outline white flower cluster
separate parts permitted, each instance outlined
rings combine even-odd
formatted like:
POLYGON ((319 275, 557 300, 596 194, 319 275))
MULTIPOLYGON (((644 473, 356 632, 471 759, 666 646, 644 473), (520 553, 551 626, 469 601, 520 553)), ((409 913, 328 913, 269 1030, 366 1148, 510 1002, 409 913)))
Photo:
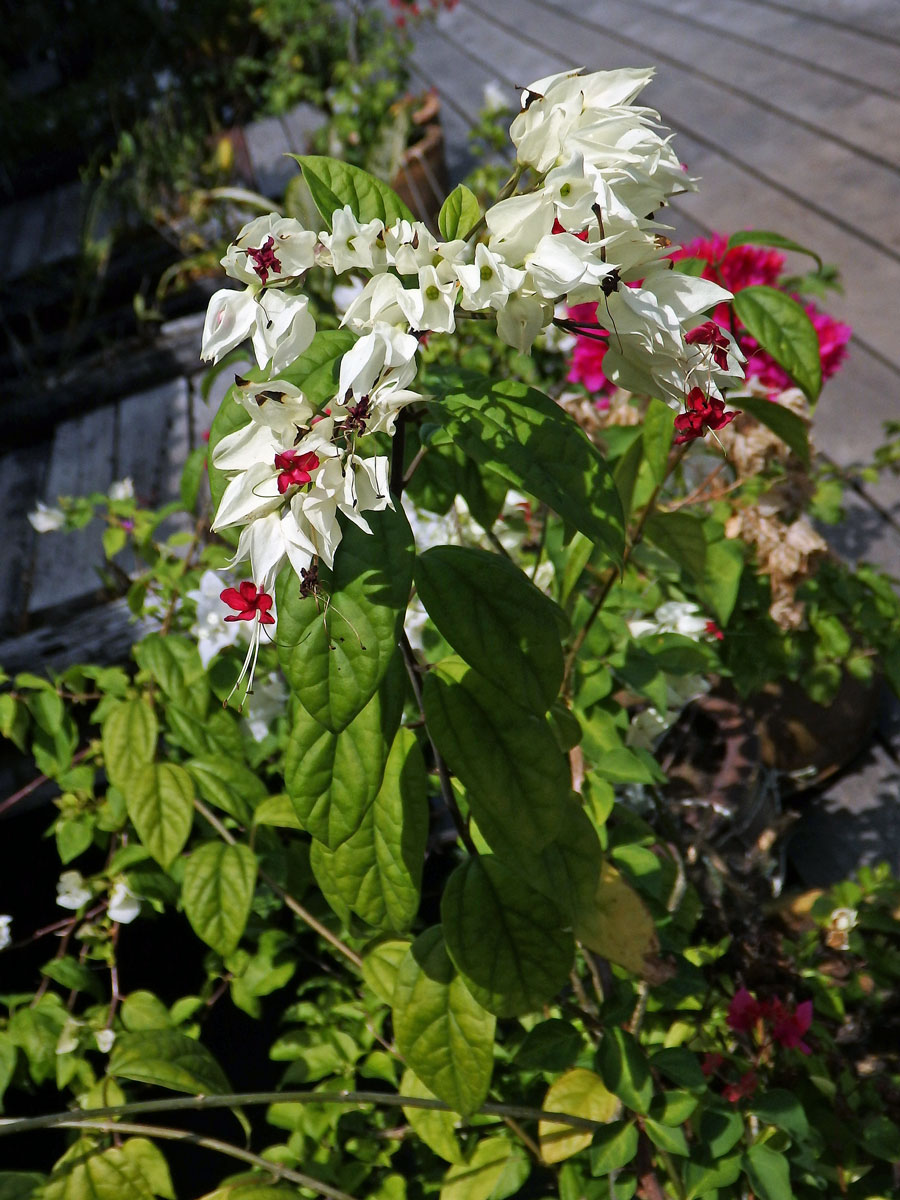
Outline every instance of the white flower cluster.
MULTIPOLYGON (((503 197, 463 237, 440 241, 420 221, 360 221, 348 205, 332 214, 331 232, 308 231, 299 221, 270 214, 246 224, 221 263, 244 290, 219 290, 210 302, 203 335, 202 357, 216 361, 248 337, 266 380, 260 384, 238 380, 237 394, 251 422, 217 443, 212 463, 230 477, 214 520, 214 529, 242 528, 235 562, 249 561, 259 591, 269 592, 282 563, 289 561, 301 580, 317 556, 331 566, 341 536, 338 513, 368 530, 364 513, 390 505, 387 458, 357 454, 359 438, 378 431, 392 433, 399 409, 421 397, 413 388, 419 340, 427 333, 452 333, 459 318, 475 314, 492 318, 502 341, 527 353, 538 334, 552 323, 557 304, 598 303, 598 320, 610 333, 604 371, 618 385, 681 403, 689 390, 701 383, 708 396, 741 377, 740 353, 726 332, 727 349, 689 336, 711 306, 730 298, 730 293, 708 281, 675 272, 665 255, 670 244, 651 217, 672 195, 691 187, 667 139, 656 130, 657 114, 632 102, 652 76, 651 70, 623 70, 582 75, 572 70, 537 81, 524 94, 523 109, 510 126, 519 166, 503 197), (340 362, 336 392, 320 410, 282 374, 311 345, 316 326, 302 291, 304 273, 314 266, 363 277, 367 281, 346 310, 342 324, 358 338, 340 362)), ((250 606, 238 620, 254 617, 250 606)))

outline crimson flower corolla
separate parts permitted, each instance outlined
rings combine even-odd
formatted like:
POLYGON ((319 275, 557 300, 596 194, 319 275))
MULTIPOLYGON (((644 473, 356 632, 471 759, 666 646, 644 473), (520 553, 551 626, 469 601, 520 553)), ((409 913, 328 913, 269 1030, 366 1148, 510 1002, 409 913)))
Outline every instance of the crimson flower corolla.
POLYGON ((758 1077, 756 1071, 750 1070, 741 1076, 738 1082, 726 1085, 722 1093, 724 1098, 731 1103, 736 1103, 742 1099, 752 1096, 758 1085, 758 1077))
POLYGON ((273 604, 273 597, 259 588, 253 582, 245 581, 240 584, 239 589, 229 588, 222 591, 219 598, 236 612, 225 617, 226 622, 241 620, 251 621, 258 616, 260 624, 267 625, 275 624, 275 619, 270 610, 273 604))
POLYGON ((763 1007, 747 989, 742 987, 735 994, 729 1006, 726 1018, 726 1022, 731 1029, 737 1032, 750 1032, 763 1014, 763 1007))
POLYGON ((675 417, 674 425, 679 434, 674 439, 675 445, 691 441, 704 435, 709 429, 717 430, 725 426, 740 414, 739 410, 725 411, 724 402, 716 397, 707 397, 700 387, 696 387, 691 390, 686 401, 686 411, 675 417))
POLYGON ((710 346, 713 358, 717 366, 724 370, 728 369, 727 355, 729 348, 729 341, 724 335, 720 326, 714 321, 710 320, 691 330, 685 336, 686 344, 706 345, 710 346))
POLYGON ((246 251, 247 257, 253 260, 253 269, 264 286, 268 281, 269 272, 281 273, 282 265, 275 252, 274 238, 270 235, 259 248, 248 247, 246 251))
POLYGON ((321 464, 318 455, 313 452, 298 454, 294 449, 289 449, 275 455, 274 462, 275 467, 281 472, 278 477, 277 484, 279 493, 283 495, 289 487, 296 485, 303 485, 311 482, 312 477, 311 473, 321 464))
POLYGON ((813 1005, 811 1000, 800 1003, 793 1012, 776 999, 770 1005, 770 1017, 772 1021, 772 1037, 780 1046, 799 1050, 806 1055, 811 1054, 811 1048, 801 1039, 809 1029, 812 1021, 813 1005))

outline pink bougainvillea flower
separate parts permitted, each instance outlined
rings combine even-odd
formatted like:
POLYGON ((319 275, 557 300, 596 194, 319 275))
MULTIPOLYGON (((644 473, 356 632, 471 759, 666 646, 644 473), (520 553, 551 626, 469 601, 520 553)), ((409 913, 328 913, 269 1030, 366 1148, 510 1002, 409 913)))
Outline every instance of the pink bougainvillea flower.
POLYGON ((728 1084, 723 1090, 723 1098, 736 1105, 741 1099, 747 1098, 753 1095, 758 1085, 758 1077, 756 1071, 750 1070, 741 1076, 740 1080, 735 1084, 728 1084))
POLYGON ((735 993, 729 1006, 726 1018, 726 1022, 731 1029, 737 1032, 750 1032, 763 1014, 763 1007, 746 988, 742 987, 735 993))
POLYGON ((257 587, 254 583, 246 581, 239 584, 239 589, 229 588, 222 591, 219 598, 236 612, 225 617, 226 622, 241 620, 251 621, 258 616, 260 624, 267 625, 275 624, 275 620, 270 611, 273 604, 273 597, 257 587))
POLYGON ((290 486, 303 485, 311 482, 312 477, 311 473, 320 465, 319 457, 313 452, 298 454, 294 449, 289 449, 275 455, 274 465, 280 472, 277 482, 279 494, 284 494, 290 486))
POLYGON ((589 392, 604 396, 612 391, 613 387, 603 371, 602 364, 608 349, 608 342, 599 338, 608 336, 606 331, 601 329, 596 320, 597 303, 587 303, 570 307, 568 311, 569 319, 579 324, 595 327, 596 331, 589 336, 576 336, 575 344, 567 380, 574 383, 582 383, 589 392))
POLYGON ((798 1049, 805 1055, 811 1054, 811 1048, 801 1039, 811 1026, 813 1010, 812 1000, 800 1003, 793 1011, 776 999, 771 1005, 770 1016, 772 1023, 772 1039, 784 1048, 798 1049))
POLYGON ((678 445, 702 437, 709 430, 717 430, 725 426, 740 414, 740 410, 726 411, 723 400, 713 397, 707 397, 700 387, 694 387, 686 399, 686 411, 675 417, 674 425, 678 433, 673 444, 678 445))

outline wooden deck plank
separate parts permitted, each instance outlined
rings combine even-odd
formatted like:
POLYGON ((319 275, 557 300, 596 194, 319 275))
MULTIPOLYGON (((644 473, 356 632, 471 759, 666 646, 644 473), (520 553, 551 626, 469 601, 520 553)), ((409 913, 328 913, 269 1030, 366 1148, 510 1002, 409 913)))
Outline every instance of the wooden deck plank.
POLYGON ((801 13, 805 16, 828 25, 851 29, 860 34, 870 34, 882 41, 888 37, 900 43, 900 11, 895 0, 828 0, 827 9, 823 8, 823 0, 756 0, 760 5, 793 13, 801 13))
POLYGON ((244 137, 251 163, 257 190, 274 201, 281 198, 288 183, 296 175, 297 167, 293 160, 284 156, 294 148, 289 142, 283 123, 276 117, 270 117, 249 124, 244 129, 244 137))
POLYGON ((186 389, 185 381, 179 378, 129 397, 116 406, 114 476, 132 478, 136 495, 142 506, 156 506, 173 498, 173 494, 167 470, 167 449, 170 429, 176 414, 178 404, 186 389))
MULTIPOLYGON (((54 436, 45 491, 45 501, 53 505, 59 495, 78 496, 107 488, 114 478, 114 420, 110 409, 100 409, 81 417, 68 421, 58 427, 54 436)), ((98 522, 93 522, 87 528, 71 533, 46 533, 37 540, 32 582, 28 605, 30 613, 54 609, 79 600, 95 591, 98 585, 94 567, 103 561, 101 542, 102 530, 98 522)))
POLYGON ((24 626, 30 571, 37 535, 27 520, 27 513, 36 507, 36 501, 44 495, 44 483, 48 468, 49 446, 36 446, 6 453, 0 461, 0 512, 2 516, 2 536, 3 552, 0 570, 0 627, 9 634, 24 626))

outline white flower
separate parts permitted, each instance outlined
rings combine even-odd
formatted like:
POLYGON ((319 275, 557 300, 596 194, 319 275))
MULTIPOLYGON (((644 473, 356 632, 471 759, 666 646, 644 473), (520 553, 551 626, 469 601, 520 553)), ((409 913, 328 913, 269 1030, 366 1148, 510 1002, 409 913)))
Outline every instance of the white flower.
POLYGON ((246 716, 248 730, 255 741, 260 742, 265 738, 272 724, 277 717, 284 713, 288 697, 286 686, 278 673, 272 672, 262 684, 256 683, 248 696, 246 716))
POLYGON ((82 1022, 70 1016, 66 1021, 60 1033, 55 1050, 56 1055, 61 1055, 73 1052, 77 1049, 79 1040, 79 1032, 82 1022))
POLYGON ((665 602, 657 608, 652 619, 641 619, 628 622, 628 627, 632 636, 639 637, 649 634, 675 633, 696 639, 706 631, 708 621, 701 613, 696 604, 674 600, 665 602))
POLYGON ((9 915, 0 915, 0 950, 6 949, 10 945, 12 940, 11 933, 11 925, 13 918, 9 915))
POLYGON ((314 264, 317 234, 304 228, 299 221, 272 213, 255 219, 244 226, 221 262, 227 274, 247 284, 257 287, 299 275, 314 264))
POLYGON ((108 492, 109 499, 113 501, 120 501, 134 498, 134 487, 132 477, 126 477, 121 480, 115 481, 110 485, 108 492))
POLYGON ((479 311, 489 307, 501 309, 511 293, 521 287, 525 279, 525 271, 509 268, 498 255, 493 253, 485 243, 479 243, 475 250, 474 263, 458 265, 455 269, 462 291, 461 307, 467 311, 479 311))
POLYGON ((333 270, 339 274, 350 268, 379 269, 387 264, 387 254, 385 248, 385 228, 382 220, 374 219, 363 225, 353 213, 349 205, 345 205, 342 209, 335 211, 332 218, 332 233, 320 233, 320 241, 329 249, 333 270))
POLYGON ((107 912, 110 919, 121 924, 131 923, 139 915, 141 908, 140 900, 123 880, 115 883, 110 894, 107 912))
POLYGON ((427 330, 443 333, 452 333, 455 328, 455 296, 458 286, 456 281, 442 282, 434 265, 420 268, 418 275, 420 288, 405 290, 398 297, 398 302, 411 327, 418 330, 427 330))
POLYGON ((92 898, 93 892, 85 883, 84 878, 78 870, 70 870, 62 873, 57 884, 57 897, 56 902, 59 906, 73 910, 78 910, 92 898))
POLYGON ((271 361, 271 369, 276 375, 302 354, 310 345, 316 332, 315 320, 308 310, 308 300, 306 296, 290 296, 278 291, 266 290, 259 298, 255 315, 256 327, 252 335, 252 344, 259 366, 264 369, 271 361))
POLYGON ((553 306, 539 297, 518 295, 511 295, 506 304, 497 312, 497 332, 502 341, 523 353, 529 353, 534 340, 544 327, 552 320, 553 306))
POLYGON ((491 79, 484 85, 482 98, 483 106, 489 113, 509 108, 509 99, 506 89, 495 79, 491 79))
POLYGON ((107 1054, 111 1051, 113 1045, 116 1039, 116 1034, 114 1030, 106 1028, 95 1032, 94 1036, 97 1047, 102 1053, 107 1054))
POLYGON ((256 304, 253 289, 249 287, 242 292, 222 288, 211 297, 207 310, 201 344, 201 358, 214 363, 237 346, 250 335, 256 323, 256 304))
POLYGON ((28 514, 28 519, 33 528, 39 533, 51 532, 60 529, 65 523, 65 514, 58 508, 49 506, 38 500, 36 509, 28 514))

